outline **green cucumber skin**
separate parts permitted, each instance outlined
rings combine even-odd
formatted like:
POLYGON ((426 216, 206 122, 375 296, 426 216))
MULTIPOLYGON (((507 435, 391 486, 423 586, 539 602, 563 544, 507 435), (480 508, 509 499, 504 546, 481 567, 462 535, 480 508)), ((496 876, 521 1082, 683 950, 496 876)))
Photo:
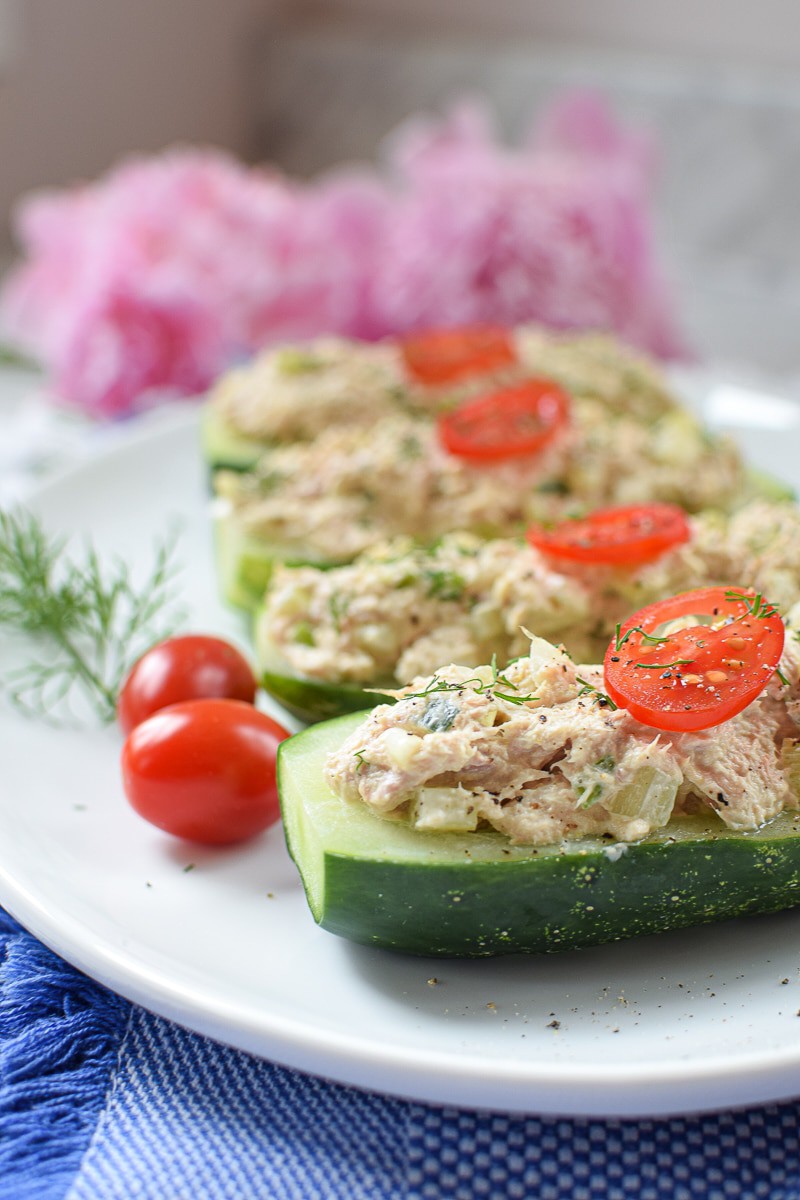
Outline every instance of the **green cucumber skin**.
POLYGON ((326 930, 352 941, 404 953, 430 957, 477 957, 560 952, 753 914, 778 911, 800 904, 800 832, 788 845, 767 840, 755 844, 728 838, 690 843, 633 845, 613 863, 600 849, 579 854, 494 864, 470 862, 426 866, 325 855, 325 904, 317 922, 326 930))
POLYGON ((363 712, 311 727, 281 745, 278 756, 278 778, 286 843, 301 876, 312 915, 321 927, 351 941, 413 955, 468 958, 559 952, 760 913, 774 912, 800 905, 800 813, 785 813, 759 832, 736 834, 715 819, 684 818, 647 840, 622 846, 596 839, 539 848, 514 847, 501 835, 419 834, 334 797, 321 774, 327 753, 338 747, 366 716, 363 712))
POLYGON ((394 703, 394 698, 366 691, 356 685, 332 684, 273 671, 265 670, 259 676, 262 688, 298 718, 308 723, 314 723, 351 713, 362 711, 379 703, 394 703))
POLYGON ((774 502, 793 502, 797 500, 797 494, 794 488, 769 472, 760 468, 749 466, 746 473, 746 499, 761 499, 774 502))
POLYGON ((355 712, 361 712, 380 703, 394 703, 393 697, 367 690, 361 684, 331 682, 295 675, 271 641, 268 616, 263 604, 254 612, 252 628, 260 683, 263 689, 301 720, 311 724, 355 712))

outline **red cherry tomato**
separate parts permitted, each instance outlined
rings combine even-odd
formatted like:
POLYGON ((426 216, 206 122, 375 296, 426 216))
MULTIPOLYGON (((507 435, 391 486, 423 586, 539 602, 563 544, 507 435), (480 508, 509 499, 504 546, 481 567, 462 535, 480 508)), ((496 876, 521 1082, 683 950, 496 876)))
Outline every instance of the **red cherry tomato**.
POLYGON ((139 659, 130 672, 120 692, 117 708, 118 722, 126 735, 137 725, 158 710, 184 700, 216 697, 240 700, 250 704, 254 703, 257 685, 252 669, 239 651, 221 638, 202 635, 190 635, 170 638, 154 646, 139 659))
POLYGON ((516 350, 508 332, 503 328, 491 326, 474 326, 450 329, 432 330, 410 335, 400 340, 400 347, 407 371, 416 381, 432 386, 448 384, 473 376, 492 372, 514 364, 517 360, 516 350))
POLYGON ((685 512, 677 506, 665 503, 649 503, 635 505, 611 507, 596 510, 584 519, 566 521, 549 530, 536 526, 529 528, 526 536, 531 545, 550 556, 580 562, 613 565, 637 565, 656 559, 667 550, 688 540, 691 532, 685 512))
POLYGON ((568 397, 558 385, 548 380, 531 379, 520 384, 494 392, 463 404, 457 409, 439 418, 439 434, 443 445, 452 454, 477 462, 490 463, 539 452, 568 424, 570 407, 568 397))
POLYGON ((199 699, 178 703, 159 711, 132 729, 122 750, 123 787, 131 806, 145 819, 169 833, 201 843, 219 845, 245 840, 278 820, 279 808, 276 778, 276 756, 278 744, 290 735, 285 729, 250 704, 228 699, 199 699))
POLYGON ((612 700, 645 725, 672 731, 702 730, 719 724, 740 712, 760 694, 770 680, 780 660, 784 643, 785 629, 778 611, 757 592, 713 586, 688 592, 655 603, 637 612, 619 627, 604 657, 605 689, 612 700), (684 622, 691 617, 707 622, 670 630, 672 622, 684 622))

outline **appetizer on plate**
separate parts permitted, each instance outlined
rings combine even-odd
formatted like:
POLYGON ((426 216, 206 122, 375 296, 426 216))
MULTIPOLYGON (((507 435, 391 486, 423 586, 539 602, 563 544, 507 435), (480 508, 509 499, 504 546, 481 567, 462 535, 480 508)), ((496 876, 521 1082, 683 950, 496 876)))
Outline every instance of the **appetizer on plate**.
MULTIPOLYGON (((603 505, 636 503, 653 500, 675 503, 692 512, 708 508, 730 509, 745 493, 745 473, 739 453, 728 440, 711 438, 690 414, 672 410, 647 424, 624 414, 614 417, 601 405, 589 400, 571 403, 571 418, 558 422, 545 443, 528 454, 517 453, 525 420, 509 419, 502 443, 508 454, 488 462, 446 449, 435 421, 406 415, 381 418, 369 429, 336 425, 326 429, 313 441, 281 447, 265 453, 251 473, 220 471, 215 475, 217 532, 223 595, 232 603, 250 607, 259 601, 275 560, 327 564, 348 562, 380 541, 406 535, 424 544, 457 530, 485 537, 514 537, 534 521, 555 521, 603 505)), ((506 394, 494 393, 501 413, 508 407, 506 394)))
POLYGON ((565 645, 576 660, 591 662, 602 656, 616 625, 631 609, 686 589, 739 579, 787 608, 800 593, 800 508, 754 500, 732 515, 709 511, 689 517, 673 506, 648 504, 603 510, 586 519, 529 531, 529 539, 481 540, 467 534, 449 534, 427 550, 399 540, 362 554, 353 564, 332 569, 277 566, 255 621, 255 644, 262 682, 268 691, 303 719, 314 720, 364 708, 381 698, 365 689, 396 688, 415 676, 433 673, 443 662, 474 666, 495 659, 501 666, 527 650, 526 630, 565 645))
POLYGON ((513 331, 487 327, 432 332, 376 343, 329 337, 265 350, 251 362, 223 375, 212 390, 203 415, 203 447, 209 466, 243 469, 253 466, 263 451, 271 446, 314 439, 329 424, 370 425, 379 417, 411 412, 430 415, 450 408, 480 391, 532 375, 552 378, 573 396, 595 398, 614 410, 622 407, 644 420, 678 404, 656 367, 609 336, 594 334, 556 334, 531 325, 513 331))
POLYGON ((515 536, 531 521, 552 521, 605 504, 663 500, 696 512, 708 507, 732 508, 748 485, 738 450, 727 440, 713 437, 675 398, 656 367, 605 336, 559 335, 525 327, 510 331, 488 328, 434 331, 375 345, 328 339, 302 347, 279 347, 219 381, 206 409, 206 456, 213 467, 218 562, 223 595, 230 603, 249 609, 258 603, 275 561, 343 564, 384 539, 407 535, 424 544, 458 529, 490 537, 515 536))
POLYGON ((279 789, 288 844, 304 882, 311 911, 322 926, 353 940, 413 953, 470 956, 560 950, 751 913, 779 910, 800 903, 800 655, 796 608, 785 623, 759 592, 709 587, 660 601, 622 622, 600 666, 577 666, 563 649, 534 636, 529 653, 505 668, 448 666, 397 691, 396 702, 313 727, 284 743, 279 753, 279 789))

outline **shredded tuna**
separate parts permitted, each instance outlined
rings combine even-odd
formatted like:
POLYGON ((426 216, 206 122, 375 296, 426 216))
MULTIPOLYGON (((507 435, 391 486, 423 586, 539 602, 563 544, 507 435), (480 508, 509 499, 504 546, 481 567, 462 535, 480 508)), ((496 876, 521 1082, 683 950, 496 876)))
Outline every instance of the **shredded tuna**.
POLYGON ((648 603, 691 588, 724 584, 733 579, 761 591, 784 609, 800 591, 800 511, 794 506, 757 501, 731 516, 709 512, 690 519, 691 539, 647 566, 626 569, 577 564, 557 565, 521 540, 499 539, 486 542, 464 535, 449 535, 428 552, 399 540, 376 549, 344 567, 327 571, 310 568, 277 568, 266 598, 262 634, 292 671, 303 676, 328 680, 397 685, 449 662, 472 666, 490 661, 493 654, 501 664, 528 651, 524 628, 550 640, 563 641, 574 658, 586 661, 602 656, 617 622, 648 603))
POLYGON ((655 732, 609 702, 602 690, 602 668, 575 665, 564 651, 534 637, 529 654, 502 671, 484 666, 472 670, 451 664, 397 692, 397 704, 378 706, 327 762, 326 777, 333 790, 349 801, 364 803, 381 815, 427 830, 467 830, 491 826, 519 844, 547 844, 571 838, 608 835, 620 843, 635 841, 668 824, 673 816, 702 809, 734 830, 756 829, 783 811, 800 807, 794 762, 800 749, 797 715, 800 696, 800 661, 794 627, 790 622, 781 675, 746 710, 721 725, 699 733, 655 732))

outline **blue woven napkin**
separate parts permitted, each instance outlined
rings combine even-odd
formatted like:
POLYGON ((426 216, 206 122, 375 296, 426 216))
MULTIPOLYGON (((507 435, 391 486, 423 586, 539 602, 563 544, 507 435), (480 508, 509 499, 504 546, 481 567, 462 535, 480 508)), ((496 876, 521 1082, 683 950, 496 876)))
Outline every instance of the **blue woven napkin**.
POLYGON ((800 1105, 786 1104, 707 1116, 640 1121, 559 1119, 479 1113, 408 1102, 332 1084, 264 1062, 181 1029, 101 988, 59 959, 0 911, 0 1200, 352 1200, 740 1200, 800 1200, 800 1105))

